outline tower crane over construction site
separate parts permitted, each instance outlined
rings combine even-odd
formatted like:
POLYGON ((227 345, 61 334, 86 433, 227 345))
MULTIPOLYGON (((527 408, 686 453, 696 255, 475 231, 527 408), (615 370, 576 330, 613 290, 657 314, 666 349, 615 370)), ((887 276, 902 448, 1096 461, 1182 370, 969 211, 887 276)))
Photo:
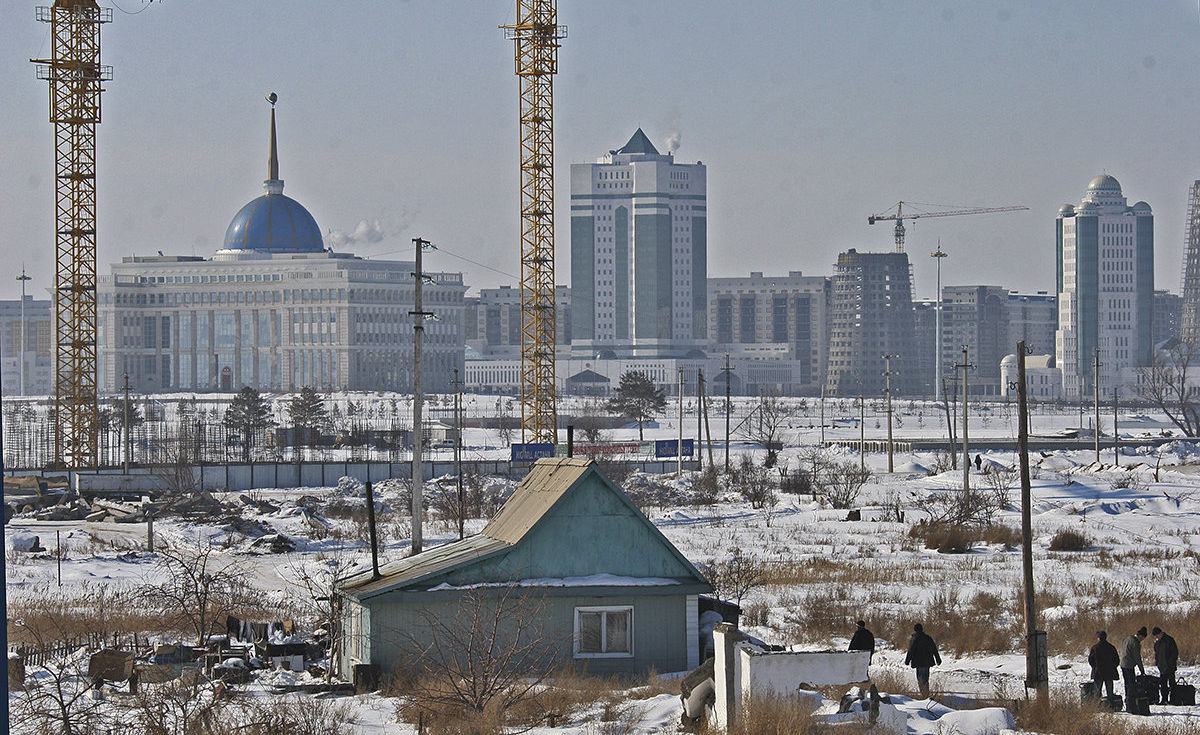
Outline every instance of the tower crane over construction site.
POLYGON ((904 219, 930 218, 1005 212, 1028 210, 1028 207, 1019 205, 999 207, 966 207, 951 205, 927 204, 912 202, 906 202, 902 200, 884 213, 868 216, 868 225, 881 221, 895 221, 894 234, 897 252, 904 252, 905 227, 904 219), (936 208, 932 209, 912 209, 915 208, 936 208), (910 208, 905 210, 906 205, 910 208))

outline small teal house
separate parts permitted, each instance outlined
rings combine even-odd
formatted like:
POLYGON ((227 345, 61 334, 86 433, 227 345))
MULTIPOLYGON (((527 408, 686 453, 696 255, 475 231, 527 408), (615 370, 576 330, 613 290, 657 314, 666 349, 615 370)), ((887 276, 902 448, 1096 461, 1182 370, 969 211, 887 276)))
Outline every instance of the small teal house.
POLYGON ((349 680, 355 664, 375 664, 385 671, 399 666, 419 642, 428 640, 432 620, 450 620, 466 606, 511 599, 514 592, 538 599, 531 607, 541 618, 538 636, 561 663, 576 665, 592 673, 611 674, 682 671, 699 664, 698 596, 713 589, 699 572, 590 460, 560 458, 540 460, 481 533, 381 567, 378 579, 368 572, 345 579, 342 585, 341 674, 349 680))

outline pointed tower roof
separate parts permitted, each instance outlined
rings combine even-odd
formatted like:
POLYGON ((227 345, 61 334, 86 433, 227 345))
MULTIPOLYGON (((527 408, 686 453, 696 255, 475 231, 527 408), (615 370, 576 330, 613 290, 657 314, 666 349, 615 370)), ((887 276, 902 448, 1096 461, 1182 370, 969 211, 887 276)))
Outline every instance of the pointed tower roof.
POLYGON ((279 169, 277 149, 275 106, 278 97, 273 91, 267 98, 271 105, 268 168, 268 175, 264 183, 264 187, 269 195, 281 195, 283 188, 283 182, 279 177, 279 169))
POLYGON ((252 251, 272 253, 320 253, 325 249, 320 231, 313 217, 299 202, 283 194, 283 180, 279 178, 275 113, 276 95, 272 92, 267 99, 271 106, 268 164, 268 177, 263 183, 266 193, 246 204, 235 216, 227 229, 223 249, 227 251, 252 251))
POLYGON ((617 153, 630 154, 649 154, 658 155, 659 153, 645 134, 640 126, 629 140, 617 153))

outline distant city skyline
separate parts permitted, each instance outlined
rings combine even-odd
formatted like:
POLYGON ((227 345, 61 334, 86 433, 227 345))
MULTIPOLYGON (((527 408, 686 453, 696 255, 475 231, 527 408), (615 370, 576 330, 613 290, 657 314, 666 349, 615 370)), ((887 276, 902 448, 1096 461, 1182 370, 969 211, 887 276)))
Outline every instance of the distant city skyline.
MULTIPOLYGON (((906 249, 914 266, 914 297, 932 297, 934 264, 927 254, 942 240, 944 284, 992 284, 1023 291, 1054 290, 1054 212, 1078 197, 1080 184, 1106 171, 1155 209, 1155 286, 1179 291, 1188 191, 1200 174, 1200 142, 1191 130, 1200 113, 1200 21, 1194 2, 1072 4, 1044 2, 890 4, 875 1, 809 4, 696 2, 562 2, 558 14, 567 27, 556 85, 557 283, 570 283, 569 166, 621 145, 639 125, 661 149, 673 138, 683 161, 703 161, 708 170, 708 271, 713 278, 749 273, 831 275, 839 251, 892 251, 891 223, 867 226, 866 218, 901 200, 973 206, 1026 205, 1030 211, 910 222, 906 249)), ((517 104, 511 45, 496 27, 514 19, 514 1, 454 2, 415 0, 383 6, 251 2, 153 3, 120 0, 103 36, 104 63, 114 65, 99 133, 99 272, 128 255, 212 255, 239 206, 257 194, 267 166, 261 151, 266 93, 278 92, 282 176, 325 233, 342 232, 334 247, 369 257, 408 258, 413 235, 427 237, 444 250, 429 257, 429 268, 461 272, 473 292, 517 281, 517 104)), ((39 299, 53 283, 52 131, 47 119, 47 91, 26 59, 48 54, 47 27, 34 21, 34 4, 8 3, 0 29, 6 109, 1 127, 0 250, 13 268, 24 261, 39 299)), ((0 298, 17 298, 19 283, 0 278, 0 298)))

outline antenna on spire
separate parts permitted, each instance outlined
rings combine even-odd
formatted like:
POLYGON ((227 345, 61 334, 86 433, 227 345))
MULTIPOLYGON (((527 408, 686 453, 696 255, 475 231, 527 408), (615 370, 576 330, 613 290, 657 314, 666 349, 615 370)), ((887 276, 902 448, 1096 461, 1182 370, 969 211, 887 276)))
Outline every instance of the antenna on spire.
POLYGON ((272 92, 265 98, 271 104, 270 132, 268 166, 268 175, 264 185, 267 190, 268 194, 282 194, 283 183, 279 176, 279 168, 277 151, 275 109, 278 98, 276 93, 272 92))

